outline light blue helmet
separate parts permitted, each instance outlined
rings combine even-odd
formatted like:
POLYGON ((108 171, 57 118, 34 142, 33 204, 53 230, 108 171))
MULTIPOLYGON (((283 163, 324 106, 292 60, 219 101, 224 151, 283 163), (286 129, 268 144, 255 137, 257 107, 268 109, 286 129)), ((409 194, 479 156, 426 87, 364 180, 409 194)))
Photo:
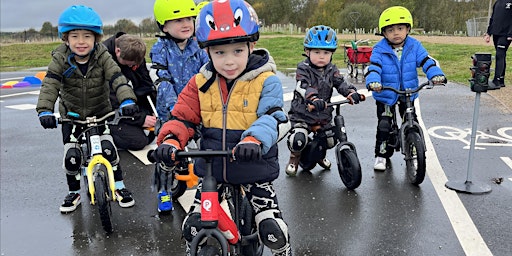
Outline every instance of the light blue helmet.
POLYGON ((322 25, 317 25, 307 30, 304 40, 304 47, 308 49, 322 49, 334 51, 337 49, 337 40, 336 33, 333 29, 328 26, 322 25))
POLYGON ((64 32, 68 32, 72 30, 78 29, 89 30, 97 34, 102 35, 103 33, 102 27, 103 25, 102 21, 98 14, 91 8, 83 5, 73 5, 64 10, 60 16, 58 22, 58 34, 61 39, 64 32))

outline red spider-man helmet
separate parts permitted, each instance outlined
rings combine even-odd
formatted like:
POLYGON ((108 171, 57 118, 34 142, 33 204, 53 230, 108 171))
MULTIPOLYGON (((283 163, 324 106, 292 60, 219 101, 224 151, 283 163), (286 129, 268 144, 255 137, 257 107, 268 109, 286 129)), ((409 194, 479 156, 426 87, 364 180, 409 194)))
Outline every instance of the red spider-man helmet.
POLYGON ((196 36, 199 44, 202 48, 214 45, 219 45, 240 42, 256 42, 259 38, 259 23, 257 15, 255 11, 250 4, 242 0, 215 0, 203 7, 197 17, 196 24, 196 36))

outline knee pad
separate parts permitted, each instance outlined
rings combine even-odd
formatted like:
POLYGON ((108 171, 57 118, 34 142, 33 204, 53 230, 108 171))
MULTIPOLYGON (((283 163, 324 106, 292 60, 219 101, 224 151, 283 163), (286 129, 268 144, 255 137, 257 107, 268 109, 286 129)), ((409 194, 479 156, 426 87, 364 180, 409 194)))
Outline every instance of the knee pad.
POLYGON ((109 135, 102 135, 101 138, 102 155, 110 162, 113 166, 118 164, 119 162, 119 157, 117 153, 117 149, 115 145, 111 136, 109 135))
POLYGON ((284 221, 281 216, 281 211, 274 209, 266 210, 257 214, 255 217, 256 224, 258 229, 259 237, 263 244, 273 250, 281 249, 288 244, 288 232, 287 225, 284 221))
POLYGON ((288 137, 287 145, 290 151, 294 153, 298 153, 302 151, 306 146, 309 140, 308 135, 309 134, 308 130, 302 127, 294 127, 291 131, 289 136, 288 137))
POLYGON ((74 175, 78 174, 82 165, 83 160, 82 156, 82 152, 78 144, 74 143, 66 143, 64 146, 64 150, 63 169, 65 169, 68 175, 74 175))
POLYGON ((185 238, 187 242, 191 242, 201 229, 201 216, 199 212, 193 212, 189 214, 185 217, 185 218, 182 225, 182 234, 184 238, 185 238))
POLYGON ((391 117, 382 117, 379 122, 378 124, 377 131, 379 132, 383 132, 387 133, 391 132, 391 117))

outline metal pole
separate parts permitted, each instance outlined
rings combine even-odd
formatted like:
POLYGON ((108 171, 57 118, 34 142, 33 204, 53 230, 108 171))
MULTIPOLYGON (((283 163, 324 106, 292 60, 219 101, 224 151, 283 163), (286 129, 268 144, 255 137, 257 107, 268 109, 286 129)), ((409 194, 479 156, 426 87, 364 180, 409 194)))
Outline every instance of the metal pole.
POLYGON ((476 94, 475 101, 473 117, 472 129, 469 153, 468 165, 467 170, 467 175, 466 182, 471 182, 472 178, 472 172, 473 158, 476 139, 477 126, 479 114, 479 105, 481 93, 477 92, 476 94))

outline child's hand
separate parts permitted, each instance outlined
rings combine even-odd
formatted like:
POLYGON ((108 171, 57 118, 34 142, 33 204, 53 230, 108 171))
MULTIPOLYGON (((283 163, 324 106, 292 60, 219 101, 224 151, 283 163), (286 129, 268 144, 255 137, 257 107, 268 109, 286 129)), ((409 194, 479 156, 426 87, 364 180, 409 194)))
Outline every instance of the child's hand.
POLYGON ((377 92, 380 92, 382 89, 382 85, 379 83, 377 82, 373 82, 369 84, 369 86, 368 84, 369 90, 377 92))
POLYGON ((447 80, 445 76, 443 75, 437 75, 439 76, 435 76, 431 79, 434 84, 443 84, 447 82, 447 80))
POLYGON ((356 90, 351 90, 352 92, 346 97, 350 102, 351 105, 356 104, 357 104, 361 101, 363 100, 360 94, 355 91, 356 90))
POLYGON ((261 151, 261 142, 259 141, 255 138, 251 136, 247 136, 241 141, 237 144, 233 150, 233 152, 234 160, 243 161, 251 161, 260 160, 262 152, 261 151))
POLYGON ((155 156, 157 161, 162 162, 166 165, 170 167, 174 166, 177 163, 175 157, 175 153, 180 150, 180 147, 179 142, 173 139, 167 139, 160 145, 159 145, 155 151, 155 156))
POLYGON ((307 110, 310 112, 314 111, 312 110, 323 111, 327 106, 326 102, 322 99, 318 98, 313 98, 313 99, 308 101, 307 106, 307 110))
POLYGON ((129 99, 127 99, 122 102, 120 106, 121 112, 121 114, 127 116, 131 116, 138 112, 139 111, 138 107, 133 100, 129 99))
POLYGON ((43 128, 48 129, 50 129, 57 128, 57 124, 55 116, 51 112, 45 111, 46 112, 42 112, 38 115, 39 117, 40 122, 43 128))

